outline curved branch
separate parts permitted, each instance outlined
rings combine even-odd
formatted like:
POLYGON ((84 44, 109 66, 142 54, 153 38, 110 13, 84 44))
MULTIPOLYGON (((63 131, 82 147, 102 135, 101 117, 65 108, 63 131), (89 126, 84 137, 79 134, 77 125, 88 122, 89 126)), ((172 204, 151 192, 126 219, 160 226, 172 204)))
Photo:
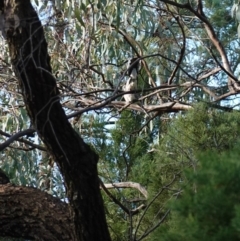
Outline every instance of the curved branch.
POLYGON ((217 68, 214 68, 210 70, 206 73, 199 76, 197 80, 200 81, 206 78, 208 78, 213 75, 214 75, 220 71, 222 69, 219 67, 215 67, 217 68))
POLYGON ((100 184, 100 188, 102 188, 105 192, 112 200, 115 203, 121 207, 123 211, 127 213, 129 215, 134 215, 138 213, 139 213, 139 211, 147 207, 143 204, 142 204, 136 208, 132 210, 130 210, 126 207, 118 200, 108 191, 108 189, 115 188, 127 188, 131 187, 136 188, 147 198, 147 193, 146 189, 141 186, 140 184, 131 182, 116 183, 110 184, 104 184, 99 178, 100 184))
POLYGON ((10 136, 8 140, 0 144, 0 151, 4 150, 7 147, 16 140, 17 140, 21 137, 27 135, 31 135, 37 130, 33 129, 28 129, 18 132, 15 134, 11 136, 10 136))
POLYGON ((4 136, 9 137, 9 138, 6 142, 12 142, 9 144, 5 144, 5 141, 4 143, 0 144, 0 148, 2 147, 1 151, 5 149, 7 147, 14 141, 18 141, 22 143, 26 144, 34 148, 36 148, 40 150, 44 151, 48 150, 46 148, 40 145, 35 144, 30 141, 24 139, 19 137, 26 135, 25 134, 31 135, 29 134, 33 134, 36 130, 32 129, 28 129, 20 132, 22 134, 18 134, 19 132, 12 136, 9 134, 0 130, 0 134, 4 136))
POLYGON ((209 87, 208 87, 203 84, 194 82, 195 81, 189 81, 187 82, 186 82, 180 85, 180 86, 189 88, 198 87, 202 89, 205 93, 210 94, 208 95, 215 99, 217 99, 217 97, 214 92, 211 91, 209 87))
POLYGON ((198 7, 197 11, 194 9, 192 7, 189 3, 189 2, 185 4, 180 4, 172 1, 166 0, 162 0, 162 2, 175 6, 182 9, 187 9, 191 12, 203 22, 207 33, 209 38, 219 53, 221 57, 224 70, 228 75, 229 76, 228 80, 229 84, 229 90, 233 92, 233 87, 238 90, 240 89, 238 82, 234 76, 234 75, 230 67, 230 64, 226 53, 224 48, 222 44, 218 38, 212 26, 208 20, 205 14, 204 15, 202 0, 198 0, 198 7))
POLYGON ((132 182, 120 182, 118 183, 114 183, 104 184, 105 188, 109 189, 118 188, 134 188, 136 189, 143 194, 145 198, 148 198, 148 193, 146 189, 138 183, 132 182))
POLYGON ((100 188, 102 188, 106 194, 110 197, 112 201, 120 207, 122 208, 122 210, 128 214, 130 214, 130 210, 126 207, 118 200, 111 194, 105 186, 105 184, 100 180, 102 179, 99 179, 100 183, 100 188))
MULTIPOLYGON (((141 107, 140 105, 136 104, 132 104, 126 105, 126 102, 124 101, 112 101, 112 102, 104 106, 108 107, 123 108, 127 107, 126 108, 138 111, 145 113, 146 110, 147 114, 149 112, 156 112, 154 111, 161 112, 159 111, 168 113, 171 112, 176 112, 182 110, 188 110, 192 108, 191 106, 187 104, 183 104, 175 102, 169 102, 157 105, 146 105, 141 107)), ((98 109, 98 105, 95 105, 95 107, 96 108, 92 107, 93 109, 98 109)))

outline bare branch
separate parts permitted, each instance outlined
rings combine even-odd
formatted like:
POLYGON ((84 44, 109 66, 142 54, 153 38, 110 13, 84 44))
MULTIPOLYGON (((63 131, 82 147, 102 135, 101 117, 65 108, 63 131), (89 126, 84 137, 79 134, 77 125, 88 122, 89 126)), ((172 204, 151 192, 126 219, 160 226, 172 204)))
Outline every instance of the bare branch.
POLYGON ((213 75, 219 72, 221 69, 222 68, 218 67, 216 68, 215 68, 200 76, 197 80, 200 81, 206 78, 208 78, 213 75))
POLYGON ((1 150, 3 150, 11 144, 12 142, 17 141, 21 142, 34 148, 36 148, 43 151, 46 151, 46 148, 40 145, 35 144, 30 141, 26 140, 22 138, 21 137, 25 135, 30 135, 34 133, 36 131, 33 129, 26 129, 28 130, 21 131, 12 136, 9 134, 0 130, 0 134, 4 136, 9 137, 9 139, 5 142, 1 144, 0 145, 1 150))
POLYGON ((36 131, 33 129, 28 129, 21 131, 13 135, 6 141, 5 142, 0 144, 0 151, 4 150, 7 147, 16 140, 17 140, 21 137, 27 135, 31 135, 36 131))
MULTIPOLYGON (((139 184, 137 183, 128 182, 122 183, 104 184, 99 178, 100 182, 100 188, 102 188, 105 192, 112 200, 115 203, 121 207, 123 211, 127 213, 128 215, 132 215, 131 216, 136 214, 140 212, 139 211, 145 208, 147 206, 143 204, 142 204, 136 208, 132 210, 130 210, 126 207, 111 194, 108 190, 108 189, 115 188, 119 185, 120 188, 127 188, 131 187, 136 188, 142 193, 144 192, 147 195, 147 191, 139 184)), ((146 199, 147 197, 146 195, 146 199)))
POLYGON ((118 183, 114 183, 104 184, 105 188, 109 189, 118 188, 134 188, 136 189, 143 194, 145 198, 148 198, 148 193, 146 189, 138 183, 132 182, 120 182, 118 183))
POLYGON ((198 7, 197 11, 190 6, 189 2, 185 4, 181 4, 171 1, 165 0, 161 1, 183 9, 187 9, 190 11, 201 20, 204 24, 204 26, 209 37, 209 38, 219 53, 221 57, 223 67, 226 73, 228 74, 229 78, 229 87, 230 91, 233 91, 233 85, 235 89, 239 90, 240 88, 234 76, 230 67, 230 64, 228 59, 224 48, 222 44, 218 38, 211 24, 208 20, 203 11, 202 1, 198 0, 198 7))
MULTIPOLYGON (((150 207, 161 194, 170 186, 174 183, 177 177, 177 175, 174 175, 173 179, 166 185, 162 187, 152 200, 150 201, 148 205, 145 209, 140 219, 139 220, 138 224, 135 230, 134 239, 134 240, 138 240, 136 238, 137 232, 144 217, 146 213, 150 207)), ((165 214, 158 223, 157 226, 154 226, 155 228, 150 230, 152 230, 152 231, 161 224, 165 219, 169 213, 169 210, 167 210, 167 212, 165 214)), ((148 231, 142 235, 139 240, 140 240, 151 232, 148 231)))
POLYGON ((130 214, 130 210, 126 207, 111 194, 105 186, 105 185, 101 180, 99 177, 100 187, 101 188, 105 191, 105 192, 111 199, 112 201, 120 207, 122 208, 122 210, 128 214, 130 214))

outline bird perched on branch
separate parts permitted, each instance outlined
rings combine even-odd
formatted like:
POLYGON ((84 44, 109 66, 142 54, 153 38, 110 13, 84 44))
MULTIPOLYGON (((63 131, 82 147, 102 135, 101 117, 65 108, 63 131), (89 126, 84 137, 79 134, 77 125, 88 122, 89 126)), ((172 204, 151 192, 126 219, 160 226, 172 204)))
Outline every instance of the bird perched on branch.
MULTIPOLYGON (((127 67, 127 74, 129 77, 123 89, 125 91, 133 91, 137 89, 137 79, 138 73, 141 68, 141 61, 136 57, 129 59, 127 67)), ((125 94, 124 97, 125 101, 129 103, 132 102, 137 99, 137 97, 136 93, 128 93, 130 94, 125 94)))
MULTIPOLYGON (((131 77, 129 78, 128 79, 123 89, 125 91, 131 91, 136 90, 137 86, 136 79, 132 79, 131 77)), ((129 103, 132 102, 137 99, 136 93, 128 93, 130 94, 125 94, 124 97, 125 101, 129 103)))
POLYGON ((135 57, 128 60, 127 72, 128 76, 129 76, 133 79, 137 79, 138 72, 140 71, 141 67, 141 60, 139 58, 135 57))

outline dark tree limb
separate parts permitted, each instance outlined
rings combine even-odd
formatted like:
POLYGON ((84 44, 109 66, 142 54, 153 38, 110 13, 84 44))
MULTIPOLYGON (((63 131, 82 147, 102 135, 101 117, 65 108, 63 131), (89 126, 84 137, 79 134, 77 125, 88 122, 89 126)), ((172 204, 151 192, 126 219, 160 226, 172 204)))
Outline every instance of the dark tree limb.
MULTIPOLYGON (((28 129, 18 132, 15 134, 11 136, 8 137, 10 138, 6 141, 0 144, 0 151, 4 150, 7 147, 12 143, 17 140, 21 137, 27 135, 33 135, 35 131, 34 129, 28 129)), ((0 131, 0 134, 4 133, 0 131)))
POLYGON ((69 241, 74 240, 73 233, 73 224, 71 220, 68 205, 60 201, 59 199, 37 189, 29 187, 21 187, 10 184, 0 185, 0 232, 1 236, 10 237, 19 237, 27 239, 55 241, 63 240, 69 241))
POLYGON ((27 110, 33 126, 58 165, 64 179, 68 197, 70 204, 71 216, 73 220, 75 233, 74 234, 75 240, 88 241, 109 241, 110 239, 105 217, 104 208, 99 186, 97 167, 98 157, 95 153, 82 139, 74 130, 68 121, 65 113, 59 101, 59 93, 54 76, 51 74, 50 58, 47 51, 47 45, 41 23, 29 0, 11 0, 0 2, 0 9, 4 15, 3 30, 3 34, 6 38, 9 48, 12 65, 20 85, 27 110))

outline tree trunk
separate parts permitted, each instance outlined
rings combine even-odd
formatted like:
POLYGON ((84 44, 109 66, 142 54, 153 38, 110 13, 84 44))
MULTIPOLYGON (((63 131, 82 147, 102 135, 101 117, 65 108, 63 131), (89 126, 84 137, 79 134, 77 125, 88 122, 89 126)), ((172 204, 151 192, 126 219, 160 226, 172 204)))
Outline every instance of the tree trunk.
POLYGON ((15 186, 9 183, 4 185, 0 184, 0 236, 39 240, 58 241, 70 241, 74 240, 73 224, 70 218, 68 205, 62 202, 58 199, 46 193, 34 188, 15 186))
POLYGON ((59 167, 64 179, 70 206, 71 214, 75 228, 75 240, 88 241, 106 241, 110 240, 105 217, 104 208, 99 186, 97 167, 98 157, 73 129, 68 121, 65 113, 60 103, 58 90, 55 79, 51 72, 50 59, 47 50, 47 45, 41 23, 29 0, 0 0, 0 7, 4 17, 2 30, 8 44, 13 67, 19 82, 29 116, 40 137, 46 145, 48 150, 54 158, 59 167))

